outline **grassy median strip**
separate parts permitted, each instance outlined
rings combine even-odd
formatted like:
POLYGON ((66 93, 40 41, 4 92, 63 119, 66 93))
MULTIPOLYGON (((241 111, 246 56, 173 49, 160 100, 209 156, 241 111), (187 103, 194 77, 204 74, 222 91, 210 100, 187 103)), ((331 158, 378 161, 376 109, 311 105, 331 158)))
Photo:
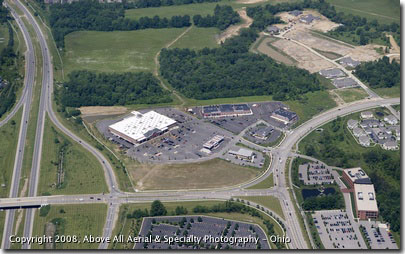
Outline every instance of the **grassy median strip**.
POLYGON ((271 196, 250 196, 246 197, 238 197, 246 200, 251 201, 258 204, 263 206, 273 211, 279 216, 284 219, 286 219, 285 218, 279 199, 275 197, 271 196))
POLYGON ((274 187, 274 182, 273 173, 271 173, 268 177, 259 183, 255 185, 249 187, 246 189, 265 189, 274 187))

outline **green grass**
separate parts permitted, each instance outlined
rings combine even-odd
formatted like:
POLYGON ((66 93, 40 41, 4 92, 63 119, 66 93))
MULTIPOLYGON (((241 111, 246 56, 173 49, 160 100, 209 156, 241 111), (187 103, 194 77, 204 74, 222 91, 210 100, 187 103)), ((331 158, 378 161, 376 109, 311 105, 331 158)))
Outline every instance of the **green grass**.
POLYGON ((325 249, 320 238, 318 231, 314 223, 314 221, 312 217, 311 213, 308 212, 304 214, 306 214, 306 218, 308 222, 310 230, 310 234, 312 235, 312 238, 319 249, 325 249))
MULTIPOLYGON (((41 236, 45 234, 45 227, 46 223, 50 222, 54 219, 59 218, 64 220, 64 224, 57 227, 61 235, 76 235, 80 241, 86 235, 91 235, 95 237, 102 236, 102 231, 105 223, 107 212, 107 206, 104 204, 92 204, 88 205, 51 205, 51 208, 46 217, 39 217, 39 211, 35 212, 35 217, 33 229, 33 235, 41 236)), ((56 243, 55 249, 98 249, 98 243, 56 243)), ((43 249, 44 245, 33 244, 32 249, 43 249)))
POLYGON ((120 31, 108 32, 86 31, 81 31, 68 34, 65 38, 65 43, 66 47, 63 55, 65 75, 74 70, 81 70, 85 69, 100 72, 124 72, 153 71, 155 67, 154 57, 159 51, 183 32, 186 28, 172 28, 168 29, 149 29, 133 31, 120 31))
POLYGON ((189 32, 188 30, 187 34, 186 34, 170 47, 171 48, 187 48, 197 50, 207 47, 210 48, 214 48, 219 47, 219 45, 216 41, 215 36, 220 33, 220 30, 216 28, 201 28, 193 26, 189 32))
POLYGON ((399 1, 395 0, 326 0, 330 3, 335 6, 336 12, 343 12, 367 18, 369 20, 376 19, 380 23, 391 24, 389 23, 395 22, 400 23, 400 5, 399 1))
MULTIPOLYGON (((1 24, 0 27, 0 51, 2 51, 7 46, 9 39, 9 33, 7 24, 1 24)), ((17 38, 14 39, 17 40, 17 38)))
POLYGON ((328 51, 323 51, 318 49, 312 48, 316 51, 322 55, 332 60, 338 58, 343 56, 334 52, 328 51))
POLYGON ((41 168, 40 175, 40 180, 38 188, 38 195, 42 195, 45 193, 54 195, 69 194, 85 194, 107 192, 108 190, 104 177, 104 173, 101 165, 95 157, 77 143, 73 141, 59 131, 50 121, 47 116, 45 124, 43 145, 47 148, 42 150, 41 168), (58 167, 60 156, 60 150, 65 142, 68 142, 64 152, 62 165, 65 173, 64 183, 59 186, 57 184, 57 173, 58 167))
MULTIPOLYGON (((6 212, 4 211, 0 211, 0 228, 3 229, 4 229, 5 223, 5 218, 6 212)), ((0 245, 2 244, 3 232, 3 230, 0 230, 0 245)))
MULTIPOLYGON (((150 210, 151 203, 141 203, 137 204, 124 204, 120 206, 118 220, 116 225, 112 232, 112 235, 124 234, 124 240, 129 234, 133 234, 137 235, 141 226, 141 220, 132 219, 128 219, 127 215, 132 212, 136 209, 146 209, 150 210)), ((187 215, 195 215, 193 208, 198 205, 207 206, 209 207, 217 204, 224 203, 224 201, 186 201, 182 202, 163 202, 163 203, 169 213, 166 215, 174 215, 174 211, 177 206, 182 206, 188 210, 187 215)), ((247 214, 233 213, 204 213, 203 216, 211 216, 228 219, 242 221, 250 223, 255 223, 262 227, 266 232, 267 230, 261 219, 257 217, 253 217, 247 214)), ((114 244, 112 242, 108 248, 119 249, 131 249, 133 246, 133 244, 123 243, 118 243, 114 244)), ((282 230, 274 220, 274 219, 263 213, 262 214, 264 219, 266 219, 272 222, 274 226, 275 233, 281 236, 282 234, 282 230)), ((272 248, 275 248, 275 244, 271 243, 272 248)))
POLYGON ((336 93, 347 103, 348 103, 359 100, 365 99, 368 95, 366 91, 363 90, 365 89, 359 88, 347 88, 345 89, 339 89, 335 90, 336 93))
POLYGON ((286 219, 285 218, 279 199, 275 197, 271 196, 251 196, 247 197, 239 197, 242 199, 246 200, 251 201, 258 204, 270 209, 270 210, 274 211, 277 215, 284 219, 286 219))
POLYGON ((272 172, 266 179, 257 184, 247 188, 248 189, 265 189, 274 187, 274 180, 272 172))
POLYGON ((21 123, 22 111, 21 107, 14 117, 6 124, 0 129, 0 181, 0 185, 5 185, 0 187, 0 197, 5 198, 9 196, 9 194, 11 183, 15 159, 20 127, 21 123), (14 126, 12 123, 15 122, 14 126))
POLYGON ((399 86, 393 86, 395 87, 387 88, 379 88, 371 89, 375 92, 382 97, 387 98, 395 98, 400 97, 401 91, 401 87, 399 86))
POLYGON ((299 118, 298 122, 294 125, 298 126, 303 123, 310 119, 314 116, 322 112, 332 108, 336 106, 336 102, 332 99, 327 91, 318 91, 316 92, 312 92, 302 95, 303 99, 294 101, 287 101, 286 104, 289 105, 292 111, 296 112, 299 118))

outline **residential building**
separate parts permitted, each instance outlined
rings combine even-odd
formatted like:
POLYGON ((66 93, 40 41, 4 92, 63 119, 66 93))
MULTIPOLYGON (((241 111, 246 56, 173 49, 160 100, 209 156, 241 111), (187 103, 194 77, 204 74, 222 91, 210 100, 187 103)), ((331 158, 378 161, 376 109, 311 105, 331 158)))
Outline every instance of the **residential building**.
POLYGON ((354 68, 360 64, 360 61, 353 60, 351 57, 346 57, 339 60, 340 65, 341 64, 345 67, 350 67, 354 68))
POLYGON ((289 14, 297 17, 298 16, 302 14, 303 12, 300 10, 292 10, 294 11, 290 11, 289 14))
POLYGON ((362 129, 358 127, 357 127, 353 129, 353 133, 355 137, 365 136, 366 134, 363 129, 362 129))
POLYGON ((367 136, 361 136, 360 135, 359 140, 360 145, 367 147, 370 146, 370 138, 367 136))
POLYGON ((374 117, 373 113, 370 111, 363 111, 365 112, 361 112, 361 118, 364 119, 369 119, 374 117))
POLYGON ((349 120, 348 120, 347 124, 349 129, 355 129, 353 128, 358 127, 359 121, 357 120, 351 119, 349 120))
POLYGON ((344 77, 345 75, 345 74, 341 69, 337 68, 333 68, 331 69, 327 69, 319 71, 319 74, 329 79, 341 77, 344 77))
POLYGON ((300 22, 307 24, 309 24, 313 22, 314 20, 318 20, 321 18, 311 15, 313 14, 310 14, 306 15, 300 18, 300 22))
POLYGON ((338 88, 345 88, 354 87, 358 86, 357 82, 351 78, 347 77, 346 78, 336 79, 333 81, 333 85, 338 88))
POLYGON ((388 141, 386 142, 382 145, 383 149, 388 150, 396 150, 398 149, 398 145, 397 141, 388 141))
POLYGON ((270 33, 271 34, 279 34, 280 29, 278 27, 274 26, 269 26, 266 28, 266 32, 270 33))
POLYGON ((393 115, 388 115, 384 117, 384 121, 392 125, 394 125, 398 124, 398 119, 393 115))

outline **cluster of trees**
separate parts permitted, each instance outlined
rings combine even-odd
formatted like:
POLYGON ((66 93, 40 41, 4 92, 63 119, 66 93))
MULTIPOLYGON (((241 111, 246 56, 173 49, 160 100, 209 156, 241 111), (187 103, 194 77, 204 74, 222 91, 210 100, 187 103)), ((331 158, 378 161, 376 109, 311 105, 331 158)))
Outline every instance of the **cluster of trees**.
POLYGON ((232 7, 227 5, 219 6, 221 5, 216 5, 213 16, 209 15, 203 17, 200 15, 196 15, 193 17, 193 21, 196 26, 201 27, 216 27, 222 30, 224 30, 231 25, 234 24, 238 23, 240 20, 238 13, 234 11, 232 7))
POLYGON ((133 104, 144 104, 165 103, 171 101, 170 93, 162 89, 158 83, 158 80, 150 73, 141 72, 137 73, 110 74, 106 73, 97 74, 89 71, 74 71, 68 75, 69 81, 65 83, 58 91, 59 102, 65 107, 96 106, 107 106, 133 104))
POLYGON ((2 117, 6 112, 12 108, 16 101, 16 93, 18 89, 22 84, 22 78, 17 67, 18 65, 18 61, 22 57, 14 51, 14 34, 11 26, 8 22, 9 17, 8 9, 1 5, 0 8, 0 25, 7 25, 9 37, 7 45, 0 53, 0 82, 2 82, 0 90, 0 117, 2 117))
POLYGON ((387 88, 395 86, 400 86, 401 78, 401 71, 400 73, 401 68, 400 64, 395 60, 391 62, 388 57, 384 56, 384 57, 378 60, 371 62, 367 62, 357 66, 355 70, 355 75, 361 80, 366 82, 373 88, 387 88))
POLYGON ((322 196, 310 197, 306 198, 302 204, 302 208, 307 211, 322 210, 343 209, 344 207, 344 202, 343 198, 341 194, 337 192, 333 193, 335 194, 330 194, 322 196))
POLYGON ((258 7, 253 7, 247 8, 247 15, 253 19, 254 20, 251 26, 252 27, 259 28, 257 29, 264 30, 268 25, 283 23, 283 21, 265 8, 261 6, 256 6, 258 7))
POLYGON ((157 7, 164 6, 181 5, 197 3, 212 2, 219 2, 222 0, 137 0, 133 1, 124 1, 124 4, 125 8, 129 9, 136 8, 142 8, 157 7))
POLYGON ((167 79, 172 86, 182 92, 185 96, 196 99, 208 99, 226 97, 248 96, 261 95, 273 95, 274 100, 283 100, 296 99, 302 94, 312 91, 316 91, 321 89, 320 83, 316 76, 311 74, 305 70, 287 66, 283 64, 279 64, 267 56, 260 55, 249 52, 249 46, 257 39, 257 31, 254 29, 242 29, 240 35, 228 40, 219 48, 211 49, 205 48, 198 51, 187 49, 163 49, 160 55, 161 74, 167 79))
POLYGON ((283 3, 275 4, 277 5, 268 4, 264 7, 251 7, 247 9, 247 14, 251 17, 255 19, 255 21, 252 25, 262 29, 267 25, 273 24, 275 21, 273 16, 278 13, 281 12, 296 10, 302 10, 305 8, 315 9, 332 21, 341 24, 343 24, 333 31, 328 32, 331 36, 338 37, 352 37, 352 42, 364 45, 375 39, 381 39, 386 42, 384 32, 389 32, 393 33, 395 38, 400 38, 400 25, 394 22, 389 25, 385 24, 379 24, 376 19, 369 21, 365 18, 358 16, 341 12, 337 12, 334 6, 324 0, 304 0, 303 2, 283 3))
POLYGON ((74 2, 70 4, 54 4, 50 6, 50 13, 49 20, 54 38, 58 47, 64 47, 64 36, 72 32, 82 30, 107 31, 120 30, 125 31, 152 28, 186 27, 191 25, 190 20, 190 16, 186 15, 182 16, 174 16, 170 18, 160 18, 158 15, 152 18, 148 17, 142 17, 138 20, 136 20, 125 18, 125 9, 123 4, 119 3, 113 3, 105 4, 92 0, 85 0, 87 1, 74 2))

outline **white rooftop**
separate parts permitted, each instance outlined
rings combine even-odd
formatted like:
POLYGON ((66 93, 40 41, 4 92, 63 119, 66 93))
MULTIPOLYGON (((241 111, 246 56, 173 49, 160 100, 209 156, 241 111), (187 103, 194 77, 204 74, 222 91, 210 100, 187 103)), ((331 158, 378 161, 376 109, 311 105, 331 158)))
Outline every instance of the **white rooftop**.
POLYGON ((177 122, 176 121, 164 115, 158 113, 154 111, 150 111, 144 114, 136 111, 132 111, 133 116, 128 117, 119 122, 116 123, 109 126, 110 128, 127 136, 138 141, 142 141, 143 139, 148 138, 146 134, 150 131, 157 129, 160 131, 164 131, 168 129, 168 125, 169 126, 173 124, 177 122))
POLYGON ((378 209, 375 195, 374 186, 371 184, 354 184, 354 192, 357 208, 357 210, 366 211, 378 211, 378 209))
POLYGON ((229 151, 229 153, 241 156, 250 157, 253 155, 253 151, 248 149, 243 148, 239 148, 239 150, 237 151, 232 151, 234 150, 229 151))
POLYGON ((365 172, 362 168, 358 167, 356 168, 354 168, 344 169, 344 172, 348 175, 352 182, 353 182, 358 179, 368 178, 367 174, 365 172))

